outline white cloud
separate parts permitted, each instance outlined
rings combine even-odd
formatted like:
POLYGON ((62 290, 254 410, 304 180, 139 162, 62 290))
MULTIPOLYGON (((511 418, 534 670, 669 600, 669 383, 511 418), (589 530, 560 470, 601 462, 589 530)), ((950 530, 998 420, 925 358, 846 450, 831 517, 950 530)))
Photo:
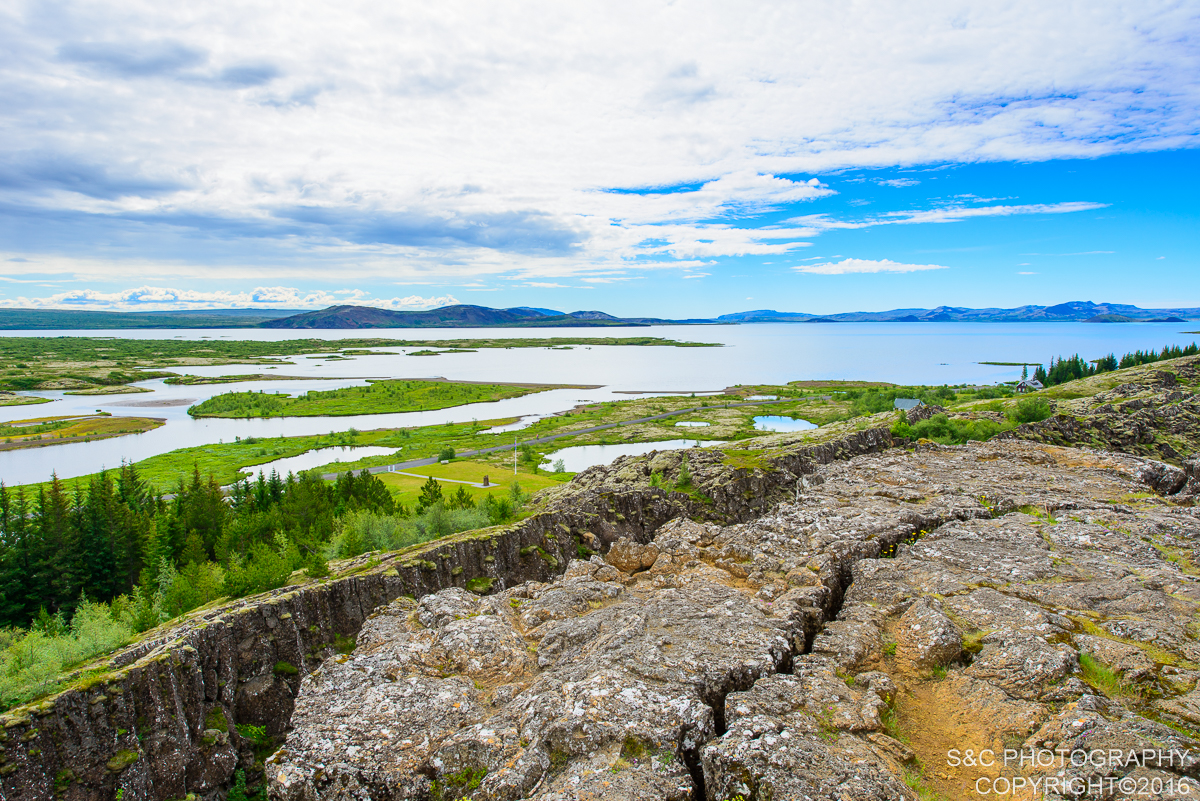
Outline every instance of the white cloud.
MULTIPOLYGON (((917 15, 902 6, 764 2, 749 9, 705 0, 684 4, 514 2, 495 6, 462 0, 385 7, 365 0, 291 7, 217 0, 198 11, 191 6, 93 0, 49 16, 32 0, 19 0, 0 26, 1 84, 0 204, 22 209, 22 227, 45 231, 39 252, 63 252, 62 230, 79 239, 79 248, 117 236, 117 276, 138 276, 152 253, 212 281, 199 249, 246 254, 255 280, 292 282, 310 272, 328 275, 330 264, 376 279, 397 275, 436 282, 504 273, 547 278, 654 254, 677 260, 786 253, 814 234, 791 230, 772 241, 733 225, 715 231, 706 226, 830 194, 812 175, 842 168, 1079 157, 1190 146, 1200 125, 1200 85, 1195 80, 1195 13, 1186 2, 1094 3, 1083 16, 1071 5, 1018 0, 965 7, 949 0, 930 0, 917 15)), ((951 222, 1033 207, 917 211, 894 223, 951 222)), ((1046 204, 1041 214, 1096 207, 1046 204)))
POLYGON ((913 179, 900 178, 900 179, 879 180, 875 182, 881 185, 896 188, 900 188, 918 185, 921 181, 913 179))
POLYGON ((400 310, 418 310, 458 304, 458 300, 449 295, 427 298, 416 295, 384 299, 371 297, 360 290, 345 290, 332 293, 320 291, 306 292, 291 287, 260 287, 250 292, 204 291, 181 290, 162 287, 144 286, 115 292, 104 292, 88 289, 71 290, 43 298, 20 297, 0 300, 0 308, 45 308, 93 310, 144 311, 176 309, 242 308, 322 308, 335 305, 348 304, 400 310))
POLYGON ((840 262, 796 266, 791 269, 804 273, 826 275, 838 275, 856 273, 903 273, 944 269, 949 269, 945 266, 930 264, 911 264, 895 262, 887 259, 873 260, 847 258, 840 262))
POLYGON ((700 279, 708 277, 712 274, 709 273, 696 273, 692 274, 686 274, 681 277, 684 279, 700 279))
POLYGON ((1039 274, 1037 272, 1027 271, 1020 271, 1016 274, 1021 275, 1035 275, 1039 274))

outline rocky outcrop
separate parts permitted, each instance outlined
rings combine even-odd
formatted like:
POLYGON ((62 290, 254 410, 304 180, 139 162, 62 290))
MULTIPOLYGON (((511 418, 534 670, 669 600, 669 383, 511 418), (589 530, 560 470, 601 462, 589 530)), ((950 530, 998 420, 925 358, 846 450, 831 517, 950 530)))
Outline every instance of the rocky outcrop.
POLYGON ((523 583, 481 599, 455 589, 385 607, 365 623, 355 652, 331 659, 302 681, 288 742, 265 765, 273 799, 641 799, 918 798, 913 786, 961 799, 1001 781, 1084 782, 1050 797, 1112 798, 1122 779, 1143 780, 1164 798, 1200 793, 1200 744, 1191 733, 1200 722, 1200 645, 1195 641, 1200 521, 1193 509, 1146 495, 1144 460, 1011 440, 958 447, 928 446, 829 462, 806 476, 808 485, 764 515, 725 525, 679 518, 655 531, 652 550, 631 537, 610 550, 611 558, 573 561, 561 579, 523 583), (1004 762, 1004 751, 1037 753, 1040 759, 1004 762), (1070 754, 1103 754, 1072 766, 1070 754), (993 752, 989 765, 962 756, 993 752))
MULTIPOLYGON (((1026 424, 1001 436, 1068 446, 1084 446, 1127 453, 1168 462, 1177 466, 1200 450, 1200 396, 1197 391, 1200 380, 1200 357, 1187 357, 1145 367, 1128 374, 1123 371, 1112 375, 1122 377, 1122 382, 1106 390, 1084 398, 1055 400, 1055 415, 1042 422, 1026 424)), ((1103 375, 1088 381, 1102 380, 1103 375)))
MULTIPOLYGON (((136 799, 220 798, 239 766, 254 778, 263 752, 287 730, 302 678, 352 642, 372 611, 405 595, 416 599, 451 587, 482 593, 502 591, 531 580, 545 582, 562 573, 570 559, 626 538, 628 552, 649 542, 663 524, 681 515, 724 522, 748 520, 795 491, 822 463, 891 446, 887 430, 866 430, 830 443, 783 445, 748 460, 739 451, 667 452, 588 471, 576 481, 541 498, 532 516, 516 524, 459 535, 394 554, 367 556, 340 567, 341 578, 309 582, 192 615, 79 672, 71 689, 4 714, 0 758, 0 798, 85 800, 136 799), (674 483, 683 459, 687 459, 695 481, 687 492, 647 486, 652 469, 674 483)), ((638 550, 639 559, 656 552, 652 546, 638 550)))

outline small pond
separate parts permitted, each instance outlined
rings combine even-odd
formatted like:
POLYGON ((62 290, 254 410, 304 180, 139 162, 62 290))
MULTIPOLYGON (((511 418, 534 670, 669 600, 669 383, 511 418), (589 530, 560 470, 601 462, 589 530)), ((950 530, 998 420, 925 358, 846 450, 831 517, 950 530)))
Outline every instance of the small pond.
POLYGON ((700 446, 713 446, 726 444, 726 441, 703 441, 678 439, 656 442, 577 446, 566 448, 547 455, 545 460, 552 463, 562 458, 567 472, 579 472, 593 466, 609 464, 620 456, 645 454, 654 451, 672 450, 700 446))
POLYGON ((242 472, 247 472, 256 477, 261 470, 268 477, 273 469, 281 476, 286 476, 289 472, 296 473, 329 464, 336 461, 352 462, 368 457, 387 455, 397 452, 396 448, 373 446, 352 447, 348 446, 334 446, 312 450, 296 456, 283 458, 256 466, 244 468, 242 472))
POLYGON ((806 420, 782 416, 759 416, 754 418, 754 426, 756 430, 775 432, 791 432, 815 429, 816 425, 806 420))

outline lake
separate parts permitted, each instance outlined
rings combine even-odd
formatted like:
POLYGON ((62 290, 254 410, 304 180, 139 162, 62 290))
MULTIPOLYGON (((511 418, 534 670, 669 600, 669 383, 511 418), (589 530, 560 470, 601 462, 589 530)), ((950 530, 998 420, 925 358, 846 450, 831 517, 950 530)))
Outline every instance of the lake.
POLYGON ((758 416, 753 419, 755 429, 770 432, 791 432, 815 429, 816 425, 806 420, 782 416, 758 416))
POLYGON ((794 380, 840 379, 932 384, 955 383, 988 384, 1020 378, 1020 367, 984 365, 980 361, 1048 362, 1051 357, 1079 353, 1086 358, 1190 343, 1200 336, 1183 333, 1198 324, 976 323, 809 323, 560 329, 389 329, 306 331, 235 329, 0 332, 0 336, 103 336, 137 339, 249 339, 261 341, 312 338, 334 341, 350 338, 428 339, 653 336, 724 344, 722 348, 576 347, 569 349, 491 349, 430 357, 399 355, 372 355, 334 361, 293 356, 277 367, 229 365, 179 368, 180 372, 211 376, 249 372, 279 373, 296 379, 212 385, 166 386, 160 379, 138 383, 153 393, 101 396, 68 396, 60 392, 36 392, 55 401, 37 406, 0 407, 0 421, 102 411, 165 418, 166 425, 146 433, 105 440, 0 453, 0 479, 11 485, 46 480, 54 470, 65 479, 184 447, 242 438, 320 434, 343 430, 422 425, 524 416, 522 423, 584 403, 631 398, 628 392, 670 393, 713 392, 735 384, 776 384, 794 380), (338 417, 248 419, 189 419, 185 408, 213 395, 233 391, 301 392, 365 384, 368 378, 424 378, 502 382, 601 384, 601 389, 561 389, 493 403, 473 404, 439 411, 338 417))
POLYGON ((646 443, 627 443, 603 445, 574 446, 562 449, 546 456, 545 462, 551 464, 561 459, 567 472, 580 472, 592 466, 610 464, 621 456, 638 456, 655 451, 674 450, 687 448, 713 446, 726 444, 726 441, 702 441, 680 439, 646 443))

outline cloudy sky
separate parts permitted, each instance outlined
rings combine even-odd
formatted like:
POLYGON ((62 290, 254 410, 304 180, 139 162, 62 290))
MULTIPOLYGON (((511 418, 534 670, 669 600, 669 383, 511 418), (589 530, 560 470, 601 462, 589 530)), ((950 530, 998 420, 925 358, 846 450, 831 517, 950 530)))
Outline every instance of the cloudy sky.
POLYGON ((1200 307, 1200 78, 1200 7, 1193 2, 845 2, 460 2, 69 2, 13 0, 0 6, 0 305, 114 309, 232 306, 317 307, 343 301, 412 309, 450 303, 602 310, 625 315, 703 316, 754 308, 823 312, 915 306, 1047 304, 1075 299, 1200 307))

